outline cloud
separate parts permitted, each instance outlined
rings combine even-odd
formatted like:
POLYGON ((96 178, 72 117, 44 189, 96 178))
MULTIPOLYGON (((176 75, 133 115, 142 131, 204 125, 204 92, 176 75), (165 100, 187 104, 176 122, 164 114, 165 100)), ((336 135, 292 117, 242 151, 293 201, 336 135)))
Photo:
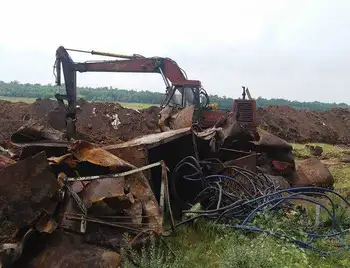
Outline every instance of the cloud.
MULTIPOLYGON (((350 96, 348 92, 350 63, 350 32, 347 28, 350 24, 350 1, 344 0, 333 1, 329 0, 287 1, 280 0, 230 1, 218 0, 214 2, 180 0, 173 2, 153 0, 147 1, 136 0, 124 1, 73 1, 63 0, 59 2, 34 0, 29 2, 16 0, 4 3, 5 11, 0 19, 1 25, 6 25, 2 30, 2 37, 0 43, 0 80, 16 80, 23 82, 53 83, 52 67, 55 51, 59 45, 90 50, 94 49, 127 54, 139 53, 148 56, 165 56, 173 58, 187 73, 189 78, 201 80, 208 93, 237 97, 241 94, 241 85, 247 85, 254 96, 262 96, 267 98, 282 97, 287 99, 350 102, 350 96)), ((103 86, 164 91, 163 81, 158 74, 95 74, 78 74, 78 85, 103 86)), ((91 56, 72 53, 72 57, 77 61, 97 58, 91 56)))

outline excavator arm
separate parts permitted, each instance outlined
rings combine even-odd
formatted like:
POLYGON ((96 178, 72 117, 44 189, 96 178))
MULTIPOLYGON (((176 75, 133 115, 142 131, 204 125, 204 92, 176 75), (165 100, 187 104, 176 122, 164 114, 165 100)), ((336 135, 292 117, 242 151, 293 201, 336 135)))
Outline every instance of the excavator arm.
MULTIPOLYGON (((162 76, 166 86, 166 91, 165 98, 161 106, 167 106, 173 98, 177 89, 182 95, 181 105, 186 107, 184 96, 190 96, 192 102, 196 107, 200 107, 200 98, 201 94, 207 96, 201 86, 201 82, 197 80, 188 80, 183 70, 178 66, 176 62, 169 58, 155 57, 147 58, 137 54, 129 55, 118 54, 102 52, 67 49, 61 46, 56 51, 56 60, 55 64, 56 74, 56 85, 61 86, 61 67, 64 77, 64 81, 67 95, 55 94, 61 108, 65 110, 67 130, 67 136, 72 138, 75 134, 76 108, 77 95, 76 76, 76 72, 109 72, 158 73, 162 76), (117 58, 117 60, 92 61, 88 62, 74 62, 68 53, 68 50, 92 54, 117 58), (67 108, 64 104, 65 99, 68 103, 67 108)), ((206 102, 209 102, 207 98, 206 102)))

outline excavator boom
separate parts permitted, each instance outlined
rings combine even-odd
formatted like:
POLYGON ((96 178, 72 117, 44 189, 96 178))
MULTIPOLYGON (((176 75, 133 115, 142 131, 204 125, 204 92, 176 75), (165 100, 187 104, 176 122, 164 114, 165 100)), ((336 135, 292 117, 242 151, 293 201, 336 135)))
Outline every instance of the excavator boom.
POLYGON ((109 61, 78 63, 74 64, 76 71, 83 72, 122 72, 129 73, 127 72, 138 73, 158 73, 162 74, 175 86, 199 86, 201 85, 200 81, 194 80, 190 80, 186 79, 180 70, 176 63, 164 58, 147 58, 145 59, 117 60, 109 61))
MULTIPOLYGON (((56 67, 58 71, 60 69, 59 65, 62 64, 64 69, 69 69, 69 71, 88 72, 123 72, 146 73, 160 73, 165 78, 169 80, 173 86, 201 87, 201 82, 197 80, 188 80, 181 69, 176 62, 168 58, 156 57, 146 58, 142 56, 138 55, 129 56, 121 54, 117 54, 102 52, 91 51, 90 54, 98 55, 122 58, 128 58, 123 60, 96 61, 80 63, 73 62, 66 49, 61 46, 56 50, 56 67)), ((72 51, 85 52, 89 51, 77 50, 72 51)), ((60 84, 60 81, 56 80, 56 84, 60 84)))

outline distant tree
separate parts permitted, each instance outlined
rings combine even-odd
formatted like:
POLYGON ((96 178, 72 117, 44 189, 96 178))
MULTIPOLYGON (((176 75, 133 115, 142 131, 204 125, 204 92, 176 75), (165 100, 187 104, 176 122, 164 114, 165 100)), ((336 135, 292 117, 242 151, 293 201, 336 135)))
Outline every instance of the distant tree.
MULTIPOLYGON (((78 97, 91 101, 128 102, 155 104, 160 104, 164 97, 164 93, 147 91, 139 91, 114 88, 110 86, 111 87, 99 87, 95 88, 87 87, 82 87, 78 88, 78 97)), ((37 83, 33 84, 28 83, 22 84, 17 81, 12 81, 8 83, 0 80, 0 96, 24 97, 31 98, 53 98, 54 95, 59 92, 59 88, 51 84, 43 85, 37 83)), ((345 103, 324 103, 316 101, 310 102, 291 101, 279 98, 267 99, 260 96, 256 99, 258 108, 271 105, 284 106, 289 106, 298 109, 325 110, 337 107, 349 107, 349 105, 345 103)), ((227 109, 231 109, 233 104, 233 99, 225 96, 221 97, 217 95, 210 95, 210 103, 217 103, 220 108, 227 109)), ((62 87, 60 91, 62 92, 62 87)))

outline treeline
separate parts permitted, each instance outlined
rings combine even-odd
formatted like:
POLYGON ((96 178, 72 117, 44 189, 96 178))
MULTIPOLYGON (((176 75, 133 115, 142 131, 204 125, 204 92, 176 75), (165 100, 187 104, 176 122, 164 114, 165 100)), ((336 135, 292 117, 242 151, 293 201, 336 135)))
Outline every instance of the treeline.
MULTIPOLYGON (((145 91, 140 91, 120 89, 109 87, 100 87, 96 88, 86 87, 80 87, 78 90, 78 97, 91 101, 106 101, 111 102, 115 101, 122 102, 144 103, 153 104, 160 104, 164 97, 164 93, 145 91)), ((59 90, 57 86, 52 85, 30 84, 28 83, 24 84, 14 81, 7 83, 0 80, 0 96, 35 98, 52 98, 55 94, 61 92, 63 95, 65 91, 64 86, 59 90)), ((324 110, 336 107, 350 107, 345 103, 324 103, 316 101, 312 102, 307 102, 291 101, 283 99, 267 99, 260 97, 257 100, 257 105, 260 107, 272 105, 285 106, 289 106, 298 109, 324 110)), ((210 95, 210 99, 211 103, 217 103, 220 108, 231 108, 233 100, 232 98, 222 97, 215 95, 210 95)))

